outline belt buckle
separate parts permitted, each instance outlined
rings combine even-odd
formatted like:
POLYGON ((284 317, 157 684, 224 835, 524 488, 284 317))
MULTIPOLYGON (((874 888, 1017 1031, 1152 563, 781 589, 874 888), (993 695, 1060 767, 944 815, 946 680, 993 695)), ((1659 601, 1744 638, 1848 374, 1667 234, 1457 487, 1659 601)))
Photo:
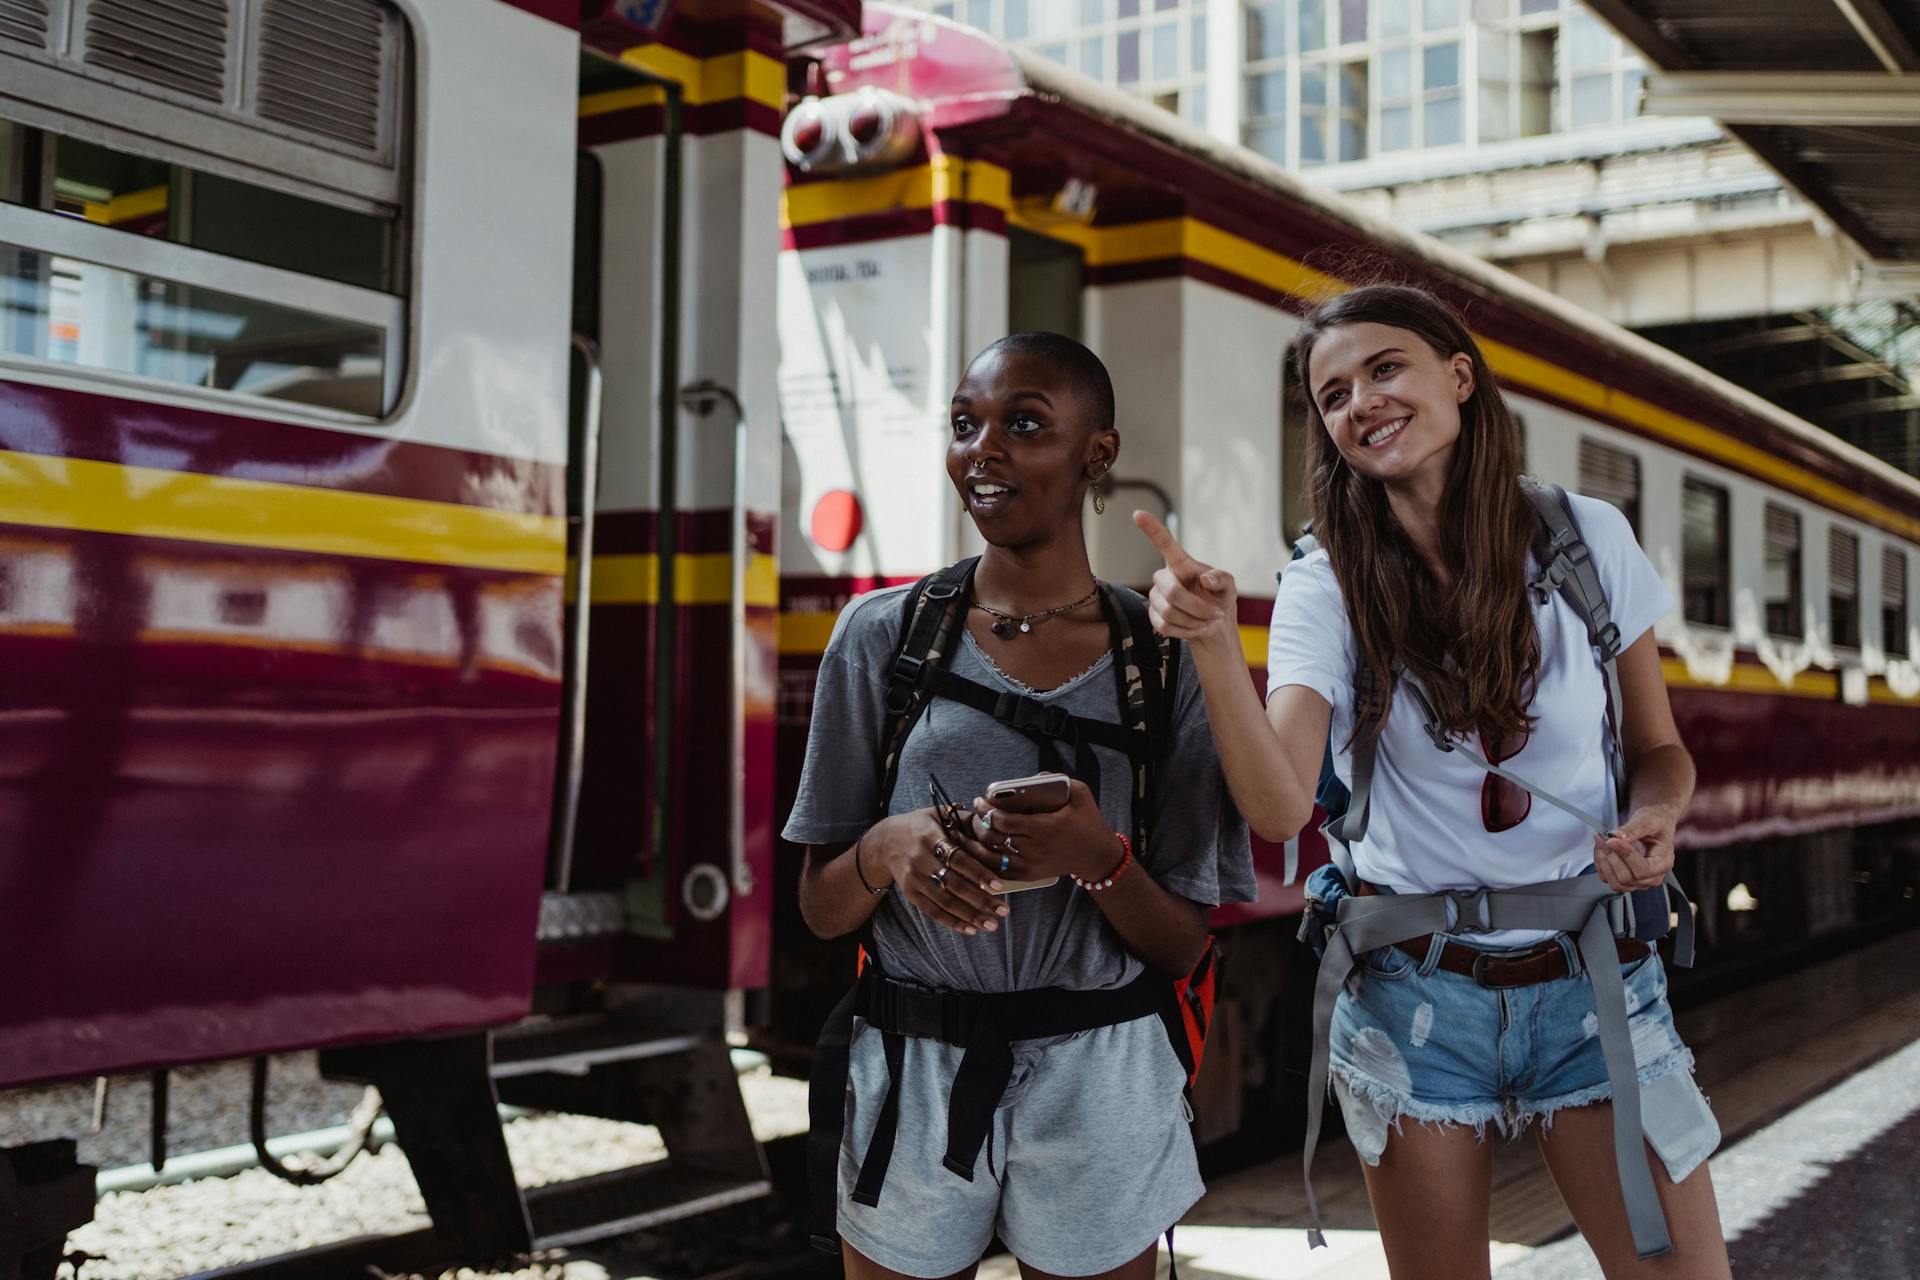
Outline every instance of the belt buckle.
MULTIPOLYGON (((1489 963, 1498 959, 1492 951, 1478 950, 1472 965, 1471 977, 1477 984, 1489 989, 1508 989, 1528 984, 1524 982, 1500 981, 1489 975, 1488 967, 1489 963)), ((1502 964, 1508 963, 1501 959, 1502 964)))

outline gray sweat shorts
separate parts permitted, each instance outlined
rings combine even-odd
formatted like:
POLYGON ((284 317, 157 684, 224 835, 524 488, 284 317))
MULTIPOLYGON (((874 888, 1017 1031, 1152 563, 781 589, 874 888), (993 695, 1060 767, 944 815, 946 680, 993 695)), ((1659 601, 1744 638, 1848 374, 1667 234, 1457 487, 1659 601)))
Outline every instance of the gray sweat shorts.
POLYGON ((877 1207, 858 1205, 850 1197, 889 1084, 882 1037, 857 1018, 851 1046, 846 1122, 839 1166, 838 1230, 846 1244, 878 1264, 909 1276, 935 1278, 959 1272, 979 1260, 995 1234, 1022 1262, 1058 1276, 1096 1275, 1141 1255, 1203 1194, 1183 1091, 1185 1074, 1157 1015, 1056 1039, 1014 1042, 1014 1073, 998 1107, 971 1183, 945 1168, 948 1094, 964 1050, 935 1040, 907 1039, 896 1143, 877 1207))

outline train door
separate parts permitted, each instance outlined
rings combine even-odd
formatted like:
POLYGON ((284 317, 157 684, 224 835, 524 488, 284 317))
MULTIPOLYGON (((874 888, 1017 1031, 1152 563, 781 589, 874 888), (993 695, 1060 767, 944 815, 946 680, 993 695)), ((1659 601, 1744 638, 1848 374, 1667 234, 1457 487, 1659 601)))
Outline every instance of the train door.
POLYGON ((572 684, 571 759, 562 762, 550 883, 552 913, 599 937, 550 940, 545 968, 556 980, 591 971, 617 980, 727 992, 763 986, 768 959, 771 775, 772 670, 776 623, 771 552, 776 475, 750 462, 772 452, 755 434, 771 431, 771 325, 760 342, 750 293, 769 284, 744 246, 760 240, 744 231, 757 205, 771 224, 773 192, 754 192, 771 140, 744 128, 713 133, 679 80, 647 70, 641 49, 620 60, 584 54, 581 83, 580 251, 576 275, 576 330, 599 364, 597 380, 578 373, 579 407, 598 406, 598 445, 581 456, 575 479, 592 474, 593 494, 575 493, 572 529, 592 544, 577 554, 573 636, 587 676, 572 684))

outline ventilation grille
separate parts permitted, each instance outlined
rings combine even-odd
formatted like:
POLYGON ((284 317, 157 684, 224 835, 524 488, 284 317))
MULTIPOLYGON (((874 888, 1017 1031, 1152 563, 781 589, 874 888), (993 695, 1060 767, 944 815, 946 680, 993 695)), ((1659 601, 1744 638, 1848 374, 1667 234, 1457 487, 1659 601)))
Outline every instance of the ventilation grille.
POLYGON ((1904 553, 1897 549, 1890 547, 1883 549, 1882 570, 1882 597, 1883 607, 1891 609, 1904 608, 1907 592, 1907 562, 1904 553))
POLYGON ((1633 454, 1582 437, 1579 444, 1579 489, 1581 493, 1622 506, 1634 504, 1639 496, 1639 462, 1633 454))
POLYGON ((92 0, 87 9, 83 57, 88 64, 216 104, 225 101, 230 0, 92 0))
POLYGON ((385 65, 390 28, 385 7, 374 0, 267 0, 262 14, 257 75, 257 108, 259 116, 372 154, 381 150, 381 123, 387 111, 385 65))
POLYGON ((1779 506, 1768 504, 1765 509, 1765 532, 1766 550, 1770 553, 1796 553, 1800 544, 1800 518, 1797 513, 1779 506))
POLYGON ((1830 591, 1834 596, 1853 597, 1858 591, 1858 542, 1855 536, 1836 529, 1831 531, 1829 549, 1830 591))
POLYGON ((49 0, 0 0, 0 41, 22 44, 37 50, 45 50, 49 20, 49 0))

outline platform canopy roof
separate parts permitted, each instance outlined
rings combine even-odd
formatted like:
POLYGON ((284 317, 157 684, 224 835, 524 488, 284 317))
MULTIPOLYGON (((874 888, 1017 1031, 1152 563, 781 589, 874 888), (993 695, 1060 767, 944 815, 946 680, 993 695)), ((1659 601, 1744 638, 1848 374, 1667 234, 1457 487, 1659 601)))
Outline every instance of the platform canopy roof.
POLYGON ((1585 0, 1653 63, 1645 104, 1648 114, 1716 117, 1876 259, 1920 267, 1920 0, 1585 0))

